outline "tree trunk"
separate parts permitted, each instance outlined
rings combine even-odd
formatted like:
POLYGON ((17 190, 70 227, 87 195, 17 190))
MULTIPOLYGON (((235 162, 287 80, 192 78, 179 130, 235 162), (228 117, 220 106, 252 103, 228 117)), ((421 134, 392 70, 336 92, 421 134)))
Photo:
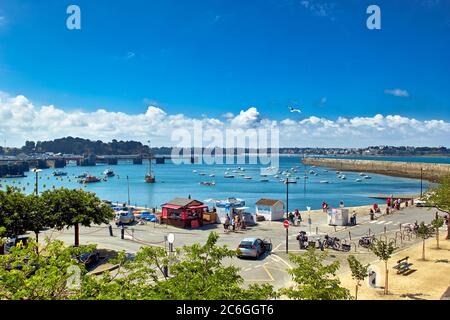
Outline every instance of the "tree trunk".
POLYGON ((39 257, 39 232, 35 232, 36 244, 36 253, 39 257))
POLYGON ((422 260, 425 260, 425 239, 423 239, 423 247, 422 256, 422 260))
POLYGON ((75 237, 75 247, 78 247, 79 245, 79 225, 78 223, 74 225, 75 229, 75 233, 74 231, 75 237))
POLYGON ((439 228, 436 228, 436 237, 437 245, 437 249, 440 249, 439 240, 439 228))
POLYGON ((388 293, 388 273, 389 273, 387 261, 385 263, 385 288, 384 292, 386 296, 388 293))

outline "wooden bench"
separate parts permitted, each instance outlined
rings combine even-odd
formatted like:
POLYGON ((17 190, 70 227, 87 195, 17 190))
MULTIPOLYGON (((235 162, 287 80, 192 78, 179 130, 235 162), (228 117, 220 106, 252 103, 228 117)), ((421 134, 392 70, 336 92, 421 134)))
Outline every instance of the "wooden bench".
POLYGON ((402 259, 398 261, 397 260, 397 265, 393 268, 397 270, 397 274, 403 274, 408 271, 412 271, 410 267, 414 264, 408 262, 409 258, 410 257, 406 257, 402 259))

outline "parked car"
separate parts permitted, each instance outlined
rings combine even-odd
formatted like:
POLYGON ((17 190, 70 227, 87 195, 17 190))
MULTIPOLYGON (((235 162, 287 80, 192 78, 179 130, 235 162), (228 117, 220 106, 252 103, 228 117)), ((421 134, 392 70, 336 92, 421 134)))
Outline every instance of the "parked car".
POLYGON ((415 203, 416 207, 425 207, 427 206, 427 202, 422 200, 416 200, 415 203))
POLYGON ((238 247, 239 252, 238 257, 243 258, 248 257, 258 259, 267 252, 271 252, 272 248, 272 243, 258 238, 244 238, 240 243, 238 247))
POLYGON ((116 214, 116 225, 125 224, 131 224, 135 221, 135 217, 132 211, 130 210, 121 210, 123 211, 118 211, 116 214))

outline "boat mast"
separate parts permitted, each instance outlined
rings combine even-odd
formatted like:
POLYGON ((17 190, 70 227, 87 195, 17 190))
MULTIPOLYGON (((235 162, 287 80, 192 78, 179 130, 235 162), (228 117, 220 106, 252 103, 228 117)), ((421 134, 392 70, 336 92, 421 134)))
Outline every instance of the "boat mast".
POLYGON ((152 141, 148 140, 149 148, 149 175, 152 176, 151 164, 152 160, 151 157, 152 159, 151 152, 151 142, 152 141))

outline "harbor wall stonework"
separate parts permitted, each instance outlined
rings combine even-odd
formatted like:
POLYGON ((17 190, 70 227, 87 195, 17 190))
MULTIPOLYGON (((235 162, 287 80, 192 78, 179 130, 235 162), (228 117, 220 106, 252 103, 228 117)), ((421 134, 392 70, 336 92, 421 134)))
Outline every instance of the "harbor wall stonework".
POLYGON ((450 164, 440 164, 428 163, 408 162, 390 161, 368 160, 338 159, 318 158, 305 158, 302 162, 306 165, 312 165, 330 168, 343 171, 360 172, 382 174, 386 175, 420 179, 422 173, 424 180, 435 182, 439 181, 439 179, 447 175, 450 175, 450 164))

